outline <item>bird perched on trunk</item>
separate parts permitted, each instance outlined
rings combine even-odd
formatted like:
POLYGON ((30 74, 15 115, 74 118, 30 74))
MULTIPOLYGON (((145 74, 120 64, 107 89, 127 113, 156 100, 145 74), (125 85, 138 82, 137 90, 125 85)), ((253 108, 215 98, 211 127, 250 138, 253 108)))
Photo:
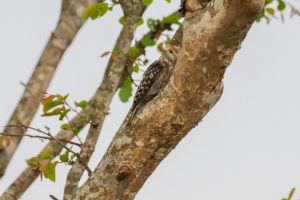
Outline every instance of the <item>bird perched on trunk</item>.
POLYGON ((160 58, 149 66, 145 72, 135 95, 133 104, 129 112, 127 125, 130 125, 137 112, 148 102, 156 96, 166 85, 169 81, 172 74, 174 70, 177 59, 178 49, 174 46, 169 46, 164 49, 160 47, 159 48, 162 54, 160 58))

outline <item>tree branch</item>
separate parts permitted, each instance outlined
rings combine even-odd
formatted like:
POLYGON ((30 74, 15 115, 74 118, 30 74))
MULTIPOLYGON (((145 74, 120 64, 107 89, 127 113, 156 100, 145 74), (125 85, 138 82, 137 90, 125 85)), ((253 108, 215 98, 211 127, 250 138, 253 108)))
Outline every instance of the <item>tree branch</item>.
MULTIPOLYGON (((118 49, 118 53, 115 57, 111 65, 111 66, 106 67, 110 69, 108 75, 102 82, 100 88, 102 96, 101 98, 97 99, 96 106, 91 116, 91 120, 98 126, 90 126, 89 132, 80 152, 80 158, 84 160, 85 163, 88 163, 93 153, 96 146, 99 135, 110 104, 115 92, 118 88, 118 84, 125 67, 126 62, 129 58, 128 54, 134 35, 136 29, 136 25, 145 10, 145 6, 139 1, 132 2, 127 0, 128 5, 123 7, 123 9, 134 9, 136 11, 126 16, 124 25, 117 41, 114 48, 118 49)), ((84 171, 84 169, 81 164, 82 163, 76 161, 73 165, 71 169, 68 174, 64 194, 64 199, 69 200, 73 199, 73 196, 78 186, 81 177, 84 171)), ((128 10, 124 10, 125 14, 128 10)))
MULTIPOLYGON (((16 124, 21 123, 27 125, 29 125, 37 110, 39 105, 39 101, 42 97, 44 91, 46 91, 60 61, 65 51, 71 43, 84 22, 81 18, 81 11, 87 6, 97 2, 97 0, 63 0, 60 18, 55 30, 52 34, 42 54, 30 79, 26 85, 25 90, 15 110, 7 124, 16 124)), ((8 136, 1 136, 0 141, 0 178, 4 175, 6 168, 10 161, 14 153, 22 139, 22 137, 13 137, 10 142, 6 142, 8 136)), ((5 134, 24 133, 24 130, 16 127, 11 129, 7 127, 4 131, 5 134)))
POLYGON ((100 199, 117 199, 128 200, 133 199, 139 190, 158 165, 191 129, 195 127, 220 98, 223 90, 222 79, 227 67, 231 62, 235 53, 239 48, 249 29, 259 14, 264 4, 264 0, 215 0, 208 4, 204 11, 198 11, 187 15, 183 25, 182 45, 174 73, 170 82, 163 91, 138 112, 130 127, 122 124, 101 161, 89 179, 77 190, 75 199, 100 199))

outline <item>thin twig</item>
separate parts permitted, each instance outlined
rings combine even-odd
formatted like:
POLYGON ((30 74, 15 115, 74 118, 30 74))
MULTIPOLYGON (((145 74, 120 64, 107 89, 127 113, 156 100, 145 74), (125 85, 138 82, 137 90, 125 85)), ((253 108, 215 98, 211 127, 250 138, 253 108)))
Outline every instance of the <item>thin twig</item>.
POLYGON ((55 195, 50 194, 50 198, 54 200, 60 200, 54 196, 55 195))
MULTIPOLYGON (((74 112, 80 117, 83 119, 86 119, 86 117, 85 117, 81 114, 68 103, 66 102, 68 101, 65 101, 65 105, 66 105, 74 112)), ((92 123, 91 120, 88 120, 85 122, 91 125, 96 125, 92 123)))
POLYGON ((21 81, 20 80, 20 84, 25 87, 27 86, 27 84, 21 81))
POLYGON ((48 136, 53 140, 55 141, 64 148, 68 151, 75 155, 76 156, 78 160, 88 172, 89 177, 92 173, 91 169, 90 169, 86 163, 82 161, 78 153, 74 152, 73 150, 69 148, 62 142, 58 139, 53 136, 48 132, 43 131, 39 129, 32 127, 30 127, 20 123, 20 125, 9 125, 6 127, 20 127, 25 128, 25 130, 29 129, 34 130, 47 135, 48 136))
POLYGON ((65 103, 73 112, 74 112, 80 117, 84 119, 86 118, 81 114, 68 103, 67 102, 66 100, 65 103))
POLYGON ((49 136, 53 139, 59 144, 63 147, 68 151, 75 155, 80 163, 81 163, 88 172, 88 175, 91 176, 92 172, 91 170, 86 163, 82 161, 79 154, 74 152, 74 151, 69 148, 54 137, 49 133, 48 132, 48 136, 49 136))
MULTIPOLYGON (((74 127, 72 125, 72 124, 70 120, 66 114, 66 118, 68 122, 68 123, 73 130, 74 127)), ((72 131, 75 135, 79 141, 81 145, 83 144, 81 140, 78 135, 79 134, 77 134, 72 131)))
POLYGON ((137 87, 138 86, 133 79, 130 72, 128 70, 126 65, 125 68, 125 69, 127 73, 130 78, 132 83, 137 87))
MULTIPOLYGON (((35 138, 41 139, 54 140, 50 137, 46 136, 33 135, 27 134, 14 134, 0 133, 0 135, 8 136, 19 137, 28 136, 26 137, 35 138)), ((68 143, 79 146, 80 148, 81 146, 81 144, 75 142, 69 141, 62 139, 57 139, 64 143, 68 143)))
POLYGON ((291 15, 289 16, 294 17, 292 16, 296 15, 300 16, 300 11, 296 8, 289 2, 286 3, 290 6, 291 10, 291 15))

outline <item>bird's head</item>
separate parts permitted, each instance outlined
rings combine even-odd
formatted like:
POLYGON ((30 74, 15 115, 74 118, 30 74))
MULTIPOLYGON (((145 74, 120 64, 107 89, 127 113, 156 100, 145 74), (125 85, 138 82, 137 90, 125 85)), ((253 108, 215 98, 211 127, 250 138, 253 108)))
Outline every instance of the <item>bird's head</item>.
POLYGON ((176 46, 168 46, 164 48, 163 48, 159 46, 158 47, 160 50, 162 54, 161 59, 166 62, 167 62, 172 65, 174 66, 176 64, 178 53, 178 48, 177 50, 176 46))

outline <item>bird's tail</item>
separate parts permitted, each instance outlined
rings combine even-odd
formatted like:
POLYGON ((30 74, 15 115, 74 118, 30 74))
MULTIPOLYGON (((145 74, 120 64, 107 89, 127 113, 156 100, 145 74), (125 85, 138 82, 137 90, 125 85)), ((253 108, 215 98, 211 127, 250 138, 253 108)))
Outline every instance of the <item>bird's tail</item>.
POLYGON ((129 112, 126 118, 127 118, 127 124, 126 122, 127 126, 130 126, 132 122, 132 121, 134 118, 138 110, 136 106, 134 107, 132 107, 129 112))

